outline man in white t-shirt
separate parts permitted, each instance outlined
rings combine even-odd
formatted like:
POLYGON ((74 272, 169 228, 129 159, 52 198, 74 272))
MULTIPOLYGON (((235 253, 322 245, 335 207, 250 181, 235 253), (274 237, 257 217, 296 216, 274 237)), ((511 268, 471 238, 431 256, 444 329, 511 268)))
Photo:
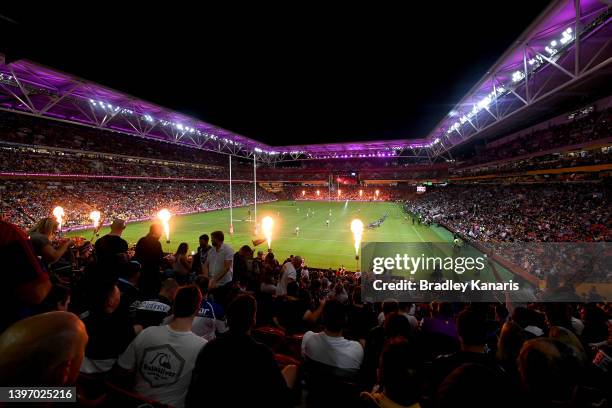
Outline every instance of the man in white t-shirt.
POLYGON ((291 261, 286 262, 282 267, 280 276, 279 281, 277 287, 277 296, 282 296, 287 294, 287 287, 289 283, 297 280, 297 271, 301 270, 302 262, 302 258, 299 256, 294 256, 291 261))
POLYGON ((322 315, 325 330, 319 333, 315 333, 311 331, 305 333, 302 342, 302 354, 307 360, 311 360, 331 367, 341 369, 351 373, 356 374, 360 368, 363 360, 364 354, 363 348, 359 342, 345 339, 342 334, 344 326, 346 323, 346 312, 343 305, 335 300, 328 300, 325 304, 322 315))
POLYGON ((135 382, 134 391, 154 400, 179 408, 184 407, 186 395, 191 381, 192 373, 197 356, 202 348, 206 344, 206 340, 194 334, 191 330, 194 317, 199 309, 203 297, 196 286, 189 286, 181 289, 176 293, 174 308, 174 318, 170 324, 162 326, 151 326, 141 332, 132 342, 118 360, 119 367, 135 375, 135 382))
POLYGON ((222 231, 213 231, 211 235, 212 248, 208 252, 206 261, 203 267, 203 275, 209 277, 209 288, 215 301, 224 306, 228 303, 226 301, 230 291, 233 274, 233 265, 234 251, 230 246, 224 243, 224 235, 222 231))

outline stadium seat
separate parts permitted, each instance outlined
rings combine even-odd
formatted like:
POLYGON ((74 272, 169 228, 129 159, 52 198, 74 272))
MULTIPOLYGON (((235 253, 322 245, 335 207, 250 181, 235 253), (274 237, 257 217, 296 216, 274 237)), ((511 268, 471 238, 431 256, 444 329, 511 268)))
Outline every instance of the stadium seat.
POLYGON ((283 354, 279 353, 275 353, 274 358, 277 363, 278 364, 280 369, 281 369, 288 365, 293 365, 300 366, 302 362, 290 356, 283 354))
POLYGON ((303 338, 303 334, 293 334, 295 335, 286 336, 283 342, 278 351, 301 361, 302 360, 301 347, 302 342, 303 338))
POLYGON ((252 335, 254 339, 266 345, 275 351, 281 346, 285 338, 285 334, 283 330, 277 328, 265 326, 257 328, 252 331, 252 335))

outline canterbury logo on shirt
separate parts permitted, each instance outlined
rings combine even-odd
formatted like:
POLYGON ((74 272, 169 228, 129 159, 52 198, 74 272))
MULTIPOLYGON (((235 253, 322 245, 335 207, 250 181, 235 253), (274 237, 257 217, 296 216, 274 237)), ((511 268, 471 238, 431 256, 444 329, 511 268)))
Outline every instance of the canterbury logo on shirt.
POLYGON ((138 310, 147 311, 167 313, 170 311, 171 307, 164 303, 156 301, 144 301, 140 302, 133 302, 132 307, 138 310))

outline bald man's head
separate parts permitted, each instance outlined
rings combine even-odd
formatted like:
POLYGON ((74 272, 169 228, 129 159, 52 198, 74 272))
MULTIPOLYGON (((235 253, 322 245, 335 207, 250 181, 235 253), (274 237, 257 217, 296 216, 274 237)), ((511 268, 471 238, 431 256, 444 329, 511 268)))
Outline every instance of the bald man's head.
POLYGON ((71 313, 58 311, 36 315, 16 322, 0 335, 0 383, 4 386, 61 386, 74 384, 78 375, 88 338, 84 325, 77 316, 71 313))

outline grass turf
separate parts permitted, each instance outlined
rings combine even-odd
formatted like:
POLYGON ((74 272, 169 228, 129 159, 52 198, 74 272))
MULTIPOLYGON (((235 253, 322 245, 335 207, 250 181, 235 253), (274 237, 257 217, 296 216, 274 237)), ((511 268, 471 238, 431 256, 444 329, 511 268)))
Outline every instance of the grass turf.
MULTIPOLYGON (((357 267, 350 224, 355 217, 361 219, 365 227, 363 240, 370 242, 450 242, 452 238, 447 231, 440 228, 413 225, 409 216, 406 220, 400 204, 385 202, 340 202, 281 201, 258 205, 258 216, 260 220, 268 214, 275 220, 272 242, 272 248, 277 258, 281 261, 291 254, 300 255, 306 259, 307 265, 322 268, 337 268, 342 265, 353 271, 357 267), (385 214, 389 216, 380 228, 368 229, 366 225, 380 218, 385 214), (298 225, 300 229, 299 235, 295 235, 295 229, 298 225), (330 226, 326 226, 326 219, 330 219, 330 226)), ((247 244, 252 246, 252 239, 263 238, 263 234, 254 235, 254 223, 248 220, 248 211, 254 212, 252 207, 242 207, 233 209, 234 225, 234 234, 229 236, 229 210, 221 210, 197 214, 172 217, 170 224, 170 245, 161 240, 165 252, 174 252, 180 242, 188 242, 191 251, 198 247, 198 236, 220 229, 226 233, 226 242, 236 250, 241 246, 247 244)), ((131 244, 147 233, 150 222, 129 223, 122 236, 131 244)), ((91 231, 80 231, 69 234, 90 237, 91 231)), ((100 237, 109 231, 109 227, 103 227, 100 232, 100 237)), ((255 249, 262 250, 267 249, 266 242, 255 249)))

